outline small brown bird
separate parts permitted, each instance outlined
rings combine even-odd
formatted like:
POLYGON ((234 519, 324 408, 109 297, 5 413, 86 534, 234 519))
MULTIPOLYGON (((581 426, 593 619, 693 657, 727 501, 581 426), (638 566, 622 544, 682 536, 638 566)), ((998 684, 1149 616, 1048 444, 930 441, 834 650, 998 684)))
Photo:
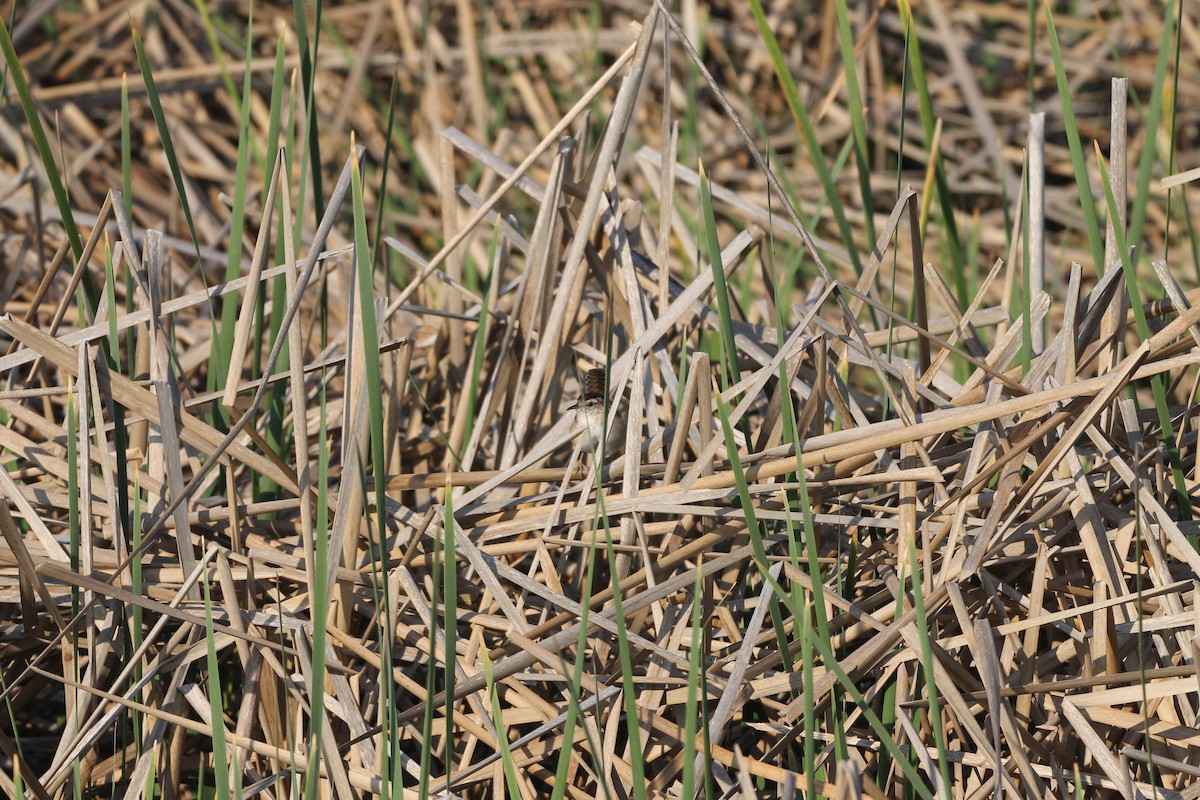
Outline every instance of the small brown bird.
POLYGON ((600 442, 604 441, 604 428, 607 399, 605 394, 606 372, 605 368, 594 368, 586 371, 582 396, 574 408, 580 423, 587 432, 589 448, 595 450, 600 442))

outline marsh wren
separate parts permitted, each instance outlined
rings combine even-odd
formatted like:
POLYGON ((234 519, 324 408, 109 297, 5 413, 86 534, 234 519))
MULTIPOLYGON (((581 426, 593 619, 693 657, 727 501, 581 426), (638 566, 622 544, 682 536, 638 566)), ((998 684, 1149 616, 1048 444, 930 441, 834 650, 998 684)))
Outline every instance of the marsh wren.
POLYGON ((604 428, 607 399, 605 392, 606 372, 605 368, 593 368, 585 372, 582 396, 574 406, 580 425, 586 430, 588 448, 596 451, 605 438, 604 428))

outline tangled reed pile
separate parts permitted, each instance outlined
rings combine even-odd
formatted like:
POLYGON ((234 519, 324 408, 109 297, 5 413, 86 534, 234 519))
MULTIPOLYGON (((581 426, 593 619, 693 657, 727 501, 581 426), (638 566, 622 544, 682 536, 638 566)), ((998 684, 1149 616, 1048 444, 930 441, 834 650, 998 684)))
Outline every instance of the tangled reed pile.
MULTIPOLYGON (((1178 281, 1185 248, 1139 272, 1117 225, 1102 263, 1060 225, 1080 208, 1051 145, 1044 206, 1025 202, 1012 164, 976 116, 979 85, 957 45, 941 42, 976 127, 948 128, 944 167, 957 191, 974 191, 978 247, 1003 250, 962 286, 946 276, 945 218, 928 217, 938 145, 909 130, 920 165, 902 184, 847 204, 849 228, 837 226, 812 175, 782 186, 741 123, 774 79, 749 22, 717 12, 709 48, 741 55, 758 82, 740 96, 677 48, 675 70, 692 70, 701 130, 713 132, 697 170, 678 157, 679 139, 638 93, 671 95, 659 44, 691 40, 654 13, 632 31, 616 22, 587 39, 605 67, 560 110, 545 76, 561 78, 580 36, 554 29, 452 47, 434 30, 415 61, 409 5, 372 2, 327 12, 351 49, 322 56, 316 92, 262 83, 274 65, 251 61, 242 121, 260 134, 269 106, 314 103, 328 129, 357 129, 360 143, 326 132, 326 191, 307 183, 306 136, 234 179, 239 111, 215 67, 190 64, 201 23, 172 4, 159 22, 139 15, 176 149, 167 159, 142 155, 121 193, 115 82, 67 83, 70 45, 88 25, 126 42, 114 12, 65 20, 58 41, 12 27, 41 114, 60 109, 80 251, 62 226, 31 148, 0 173, 5 278, 0 291, 0 534, 0 791, 11 797, 197 795, 362 796, 779 797, 1196 797, 1200 762, 1196 492, 1200 309, 1178 281), (391 189, 383 189, 395 131, 359 81, 395 69, 401 92, 421 78, 426 111, 391 189), (478 52, 533 67, 511 81, 529 124, 482 143, 489 108, 478 52), (606 441, 589 440, 575 411, 586 369, 605 368, 606 441), (1025 284, 1038 243, 1050 219, 1049 281, 1025 284), (438 87, 465 74, 463 112, 436 106, 438 87), (504 45, 529 41, 544 60, 505 54, 504 45)), ((831 67, 817 133, 828 144, 849 134, 835 34, 801 28, 831 67)), ((895 51, 903 16, 883 8, 856 30, 872 64, 895 51)), ((873 138, 887 158, 896 133, 885 82, 871 111, 873 138)), ((135 141, 158 154, 156 115, 134 92, 135 141)), ((913 47, 956 22, 933 2, 913 47)), ((269 41, 285 11, 265 8, 249 39, 269 41)), ((1145 249, 1171 242, 1152 205, 1145 249)), ((4 132, 32 142, 30 123, 4 119, 4 132)))

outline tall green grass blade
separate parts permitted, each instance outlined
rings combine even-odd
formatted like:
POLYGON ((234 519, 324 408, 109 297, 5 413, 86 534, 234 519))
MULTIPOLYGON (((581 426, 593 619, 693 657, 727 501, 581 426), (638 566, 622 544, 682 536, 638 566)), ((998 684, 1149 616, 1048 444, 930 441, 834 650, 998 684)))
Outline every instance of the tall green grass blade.
MULTIPOLYGON (((77 574, 82 573, 81 554, 82 535, 80 507, 80 460, 78 436, 79 407, 76 403, 76 390, 86 394, 86 384, 73 382, 68 378, 68 392, 66 409, 68 489, 68 555, 71 570, 77 574)), ((77 682, 81 680, 80 667, 82 662, 80 642, 81 636, 77 627, 72 627, 70 635, 71 644, 70 679, 77 682)), ((73 800, 81 800, 82 772, 79 757, 71 762, 73 800)), ((71 585, 71 612, 73 617, 78 615, 81 608, 79 586, 71 585)), ((74 702, 68 703, 68 709, 73 712, 79 711, 79 695, 76 691, 74 702)), ((71 734, 78 734, 81 720, 75 715, 71 734)), ((64 672, 68 672, 68 665, 64 663, 64 672)))
MULTIPOLYGON (((1126 239, 1136 243, 1142 241, 1142 232, 1147 208, 1151 198, 1150 184, 1157 155, 1158 132, 1161 122, 1164 88, 1166 84, 1166 69, 1171 53, 1176 49, 1171 47, 1172 39, 1177 36, 1176 20, 1174 10, 1176 0, 1168 0, 1163 12, 1163 22, 1149 105, 1144 118, 1142 138, 1143 146, 1139 162, 1137 185, 1130 213, 1126 239)), ((1179 72, 1177 68, 1176 80, 1179 72)))
MULTIPOLYGON (((584 670, 592 592, 595 578, 597 551, 596 526, 593 524, 581 594, 580 630, 576 646, 574 667, 572 671, 568 688, 568 710, 563 729, 563 746, 559 754, 551 800, 562 800, 567 791, 568 777, 574 750, 575 730, 581 710, 579 701, 584 670)), ((599 749, 593 745, 589 751, 594 754, 599 753, 599 749)), ((598 756, 595 765, 599 773, 598 756)))
POLYGON ((207 677, 209 700, 211 705, 214 783, 217 800, 228 800, 232 797, 229 770, 229 752, 225 736, 222 688, 215 642, 216 635, 213 622, 210 582, 206 577, 203 581, 205 613, 205 626, 207 677))
POLYGON ((495 683, 491 661, 486 647, 480 649, 487 690, 489 697, 495 725, 497 741, 503 765, 506 786, 509 800, 523 800, 514 760, 508 743, 507 730, 503 717, 499 696, 495 683))
MULTIPOLYGON (((380 174, 378 194, 379 204, 376 215, 375 238, 375 248, 371 262, 379 267, 380 258, 390 252, 390 248, 384 248, 384 220, 389 215, 385 212, 388 207, 388 181, 393 142, 393 134, 395 129, 396 105, 398 94, 398 77, 393 75, 386 114, 387 124, 384 141, 384 149, 380 166, 380 174)), ((384 277, 391 277, 391 270, 384 264, 384 277)))
MULTIPOLYGON (((235 107, 240 107, 243 103, 242 95, 237 90, 215 27, 205 0, 192 0, 194 5, 201 19, 201 25, 220 74, 222 82, 235 107)), ((247 31, 252 27, 253 5, 251 1, 247 31)), ((247 69, 250 59, 246 58, 247 69)), ((249 85, 243 84, 248 92, 249 85)), ((253 51, 247 49, 248 54, 253 51)))
MULTIPOLYGON (((365 372, 364 378, 368 399, 372 445, 372 465, 379 480, 375 481, 376 494, 377 532, 381 538, 386 534, 386 481, 382 479, 386 471, 383 426, 383 389, 380 360, 380 348, 376 315, 373 270, 366 230, 366 215, 363 197, 363 187, 359 159, 355 154, 351 169, 354 218, 356 279, 362 315, 361 327, 365 372)), ((351 147, 356 148, 352 136, 351 147)))
MULTIPOLYGON (((287 179, 285 186, 291 186, 293 162, 292 140, 294 131, 295 99, 294 92, 288 91, 285 96, 285 70, 286 35, 281 31, 277 40, 276 57, 273 74, 267 138, 264 157, 260 165, 260 174, 267 175, 273 167, 269 166, 267 154, 274 155, 283 145, 283 176, 287 179), (283 118, 285 97, 287 101, 287 118, 283 118)), ((281 382, 271 388, 265 411, 267 418, 266 440, 277 453, 286 453, 288 438, 283 422, 289 412, 285 401, 287 389, 281 382)), ((285 219, 281 211, 283 198, 279 198, 275 209, 276 223, 274 263, 283 263, 287 257, 285 237, 292 234, 285 229, 285 219)), ((269 338, 272 348, 279 336, 286 302, 272 302, 269 324, 269 338)), ((287 298, 286 277, 280 274, 272 283, 272 298, 287 298)), ((276 370, 288 371, 292 356, 291 347, 285 347, 280 355, 276 370)), ((256 368, 256 375, 261 369, 260 363, 256 368)))
POLYGON ((704 664, 702 656, 702 650, 704 638, 701 633, 702 617, 703 570, 702 563, 697 565, 692 604, 692 634, 689 656, 688 688, 685 709, 685 729, 683 745, 682 780, 682 791, 679 797, 691 799, 695 794, 695 742, 698 724, 698 695, 704 664))
MULTIPOLYGON (((67 450, 66 456, 68 471, 67 479, 68 503, 67 531, 69 536, 68 545, 68 553, 71 570, 76 573, 81 572, 80 553, 80 521, 79 500, 80 494, 78 428, 78 414, 74 381, 68 381, 67 405, 65 410, 66 418, 67 450)), ((71 617, 78 615, 80 608, 79 587, 72 585, 71 590, 71 617)), ((78 629, 72 629, 73 641, 77 643, 78 629)), ((76 659, 73 664, 80 663, 76 659)))
MULTIPOLYGON (((463 451, 459 455, 460 462, 465 455, 466 447, 472 437, 478 411, 478 403, 488 336, 490 329, 490 313, 491 289, 497 263, 497 252, 500 229, 498 225, 493 231, 493 235, 488 254, 489 267, 481 293, 481 303, 479 320, 474 343, 467 389, 468 397, 463 438, 463 451)), ((469 469, 471 465, 463 463, 463 467, 469 469)))
MULTIPOLYGON (((1173 72, 1172 89, 1167 113, 1169 117, 1170 146, 1166 171, 1168 175, 1176 173, 1176 154, 1178 143, 1177 122, 1180 70, 1176 68, 1173 72)), ((1195 224, 1191 217, 1186 190, 1179 193, 1182 209, 1182 218, 1185 225, 1194 269, 1198 282, 1200 282, 1200 238, 1198 238, 1195 224)), ((1165 221, 1163 240, 1163 259, 1169 261, 1171 240, 1172 204, 1175 192, 1171 188, 1167 192, 1165 221)), ((1182 49, 1182 37, 1175 36, 1174 63, 1179 65, 1182 49)), ((1175 24, 1178 29, 1182 24, 1183 7, 1179 5, 1175 24)))
MULTIPOLYGON (((351 135, 352 162, 351 167, 351 190, 353 205, 356 278, 361 337, 358 345, 362 348, 364 371, 362 388, 367 394, 370 427, 371 463, 375 492, 375 514, 373 527, 375 543, 381 556, 387 552, 387 518, 385 438, 383 428, 383 402, 384 392, 380 359, 380 348, 375 303, 374 272, 367 232, 359 149, 351 135)), ((385 575, 376 575, 378 593, 384 608, 390 608, 388 582, 385 575)), ((453 524, 445 531, 449 545, 445 555, 449 562, 448 571, 453 572, 453 524)), ((382 770, 385 775, 397 764, 393 753, 387 753, 382 770)), ((454 629, 446 629, 447 649, 453 647, 454 629)), ((447 666, 447 681, 452 683, 454 662, 452 658, 447 666)), ((398 732, 394 728, 389 731, 388 742, 398 741, 398 732)), ((383 618, 389 640, 392 627, 389 620, 383 618)), ((447 726, 451 724, 453 708, 447 707, 447 726)), ((451 753, 449 736, 447 740, 448 759, 451 753)), ((395 725, 389 709, 389 725, 395 725)), ((385 663, 389 672, 391 662, 389 657, 385 663)), ((453 615, 453 609, 448 607, 448 614, 453 615)), ((448 590, 457 591, 451 585, 448 590)), ((448 604, 454 601, 448 597, 448 604)))
MULTIPOLYGON (((108 368, 114 372, 120 372, 119 354, 120 350, 120 337, 117 324, 116 279, 111 248, 106 236, 104 248, 105 256, 105 282, 107 302, 108 331, 107 346, 102 349, 108 368)), ((114 521, 118 535, 126 540, 132 524, 129 514, 129 498, 125 488, 129 486, 128 475, 128 459, 119 456, 115 461, 115 477, 117 485, 118 518, 114 521)), ((118 403, 110 403, 110 410, 114 425, 113 437, 116 453, 122 454, 127 451, 128 442, 124 406, 118 403)))
POLYGON ((452 773, 454 760, 454 689, 456 681, 455 670, 457 663, 457 632, 458 628, 457 611, 458 590, 456 552, 456 533, 453 512, 453 487, 448 475, 446 483, 446 494, 444 510, 444 525, 445 547, 443 562, 443 587, 444 597, 443 626, 444 648, 444 676, 443 689, 446 700, 443 712, 445 723, 445 763, 444 772, 448 775, 452 773))
MULTIPOLYGON (((430 645, 426 675, 426 694, 422 730, 420 769, 418 792, 418 800, 426 800, 429 796, 429 783, 432 773, 434 697, 437 692, 437 669, 434 644, 436 640, 439 623, 438 610, 441 578, 438 569, 430 569, 429 576, 431 587, 431 603, 428 638, 430 645)), ((442 536, 440 532, 435 532, 433 546, 433 564, 437 563, 438 558, 443 557, 442 536)))
MULTIPOLYGON (((143 622, 141 605, 130 604, 128 627, 130 639, 131 653, 140 650, 143 640, 143 622)), ((131 560, 130 569, 130 590, 136 595, 141 596, 144 590, 141 557, 131 560)), ((135 711, 131 715, 136 752, 139 758, 143 751, 143 712, 135 711)), ((133 470, 132 492, 133 496, 132 519, 137 522, 141 517, 140 479, 141 475, 140 470, 133 470)), ((137 552, 141 542, 141 524, 133 524, 130 528, 131 552, 137 552)), ((141 660, 134 666, 133 679, 136 684, 143 675, 141 660)))
MULTIPOLYGON (((1147 641, 1143 601, 1145 588, 1142 571, 1138 570, 1135 579, 1135 593, 1137 604, 1136 652, 1142 708, 1141 719, 1143 735, 1150 735, 1152 728, 1149 694, 1147 690, 1148 680, 1146 672, 1148 665, 1147 641)), ((1135 493, 1134 504, 1135 508, 1134 523, 1134 554, 1141 564, 1144 557, 1143 529, 1140 521, 1142 517, 1142 503, 1135 493)), ((1149 758, 1148 762, 1149 780, 1152 786, 1158 786, 1157 771, 1153 751, 1148 751, 1149 758)))
MULTIPOLYGON (((132 633, 131 637, 134 650, 140 649, 143 637, 143 628, 142 607, 134 603, 130 610, 132 633)), ((136 594, 141 595, 144 590, 142 560, 140 556, 131 560, 130 571, 130 590, 136 594)), ((135 469, 133 483, 133 517, 136 522, 140 520, 142 511, 140 487, 141 471, 135 469)), ((131 529, 131 550, 138 553, 142 540, 141 536, 142 528, 141 524, 134 524, 131 529)))
MULTIPOLYGON (((1116 213, 1117 206, 1105 162, 1097 144, 1095 149, 1110 212, 1114 221, 1113 230, 1115 235, 1130 304, 1133 311, 1139 338, 1143 342, 1150 338, 1151 333, 1145 313, 1135 265, 1126 236, 1116 213)), ((1151 384, 1157 415, 1174 481, 1180 512, 1184 519, 1191 519, 1192 511, 1178 440, 1175 433, 1167 400, 1167 389, 1161 373, 1151 377, 1151 384)))
MULTIPOLYGON (((277 156, 282 125, 282 111, 285 73, 284 62, 286 38, 282 30, 278 36, 270 99, 267 135, 259 165, 259 175, 271 175, 274 162, 268 163, 267 156, 277 156)), ((282 382, 272 386, 265 405, 266 427, 264 438, 273 452, 286 455, 289 440, 283 423, 288 412, 285 402, 286 386, 282 382)), ((267 322, 268 332, 264 338, 273 346, 278 338, 286 303, 272 302, 270 318, 267 322)), ((278 231, 275 244, 277 257, 274 263, 281 263, 286 257, 283 245, 283 219, 280 211, 282 199, 277 197, 276 208, 270 212, 278 215, 278 231)), ((281 274, 274 279, 271 289, 273 298, 286 298, 286 277, 281 274)), ((265 479, 261 484, 263 500, 278 498, 280 489, 265 479)), ((283 372, 288 370, 290 362, 290 348, 284 347, 280 354, 277 370, 283 372)), ((260 375, 262 348, 254 348, 254 375, 260 375)), ((263 325, 262 317, 265 292, 259 292, 259 305, 256 310, 260 331, 263 325)), ((283 175, 290 177, 290 149, 284 158, 283 175)), ((269 236, 270 232, 260 229, 259 236, 269 236)))
MULTIPOLYGON (((960 305, 965 308, 970 303, 970 294, 966 279, 967 264, 954 213, 953 198, 942 158, 939 152, 935 167, 935 183, 943 227, 949 249, 950 263, 954 279, 953 283, 960 305)), ((920 38, 913 34, 913 21, 909 0, 898 0, 908 42, 907 52, 912 78, 912 86, 917 89, 918 106, 925 142, 932 144, 936 124, 930 92, 921 54, 920 38)))
MULTIPOLYGON (((811 644, 817 639, 827 642, 831 641, 829 623, 825 609, 824 578, 820 565, 820 544, 817 535, 812 501, 808 489, 806 476, 803 464, 801 431, 796 426, 795 410, 790 394, 785 392, 782 396, 784 418, 787 424, 785 429, 796 456, 796 479, 803 526, 807 573, 812 586, 812 620, 808 619, 808 610, 801 606, 793 613, 803 614, 805 629, 801 631, 811 644), (815 620, 815 636, 812 624, 815 620)), ((835 752, 839 760, 844 760, 848 753, 845 731, 841 725, 835 725, 833 729, 835 752)), ((805 686, 812 687, 815 676, 811 649, 805 649, 803 666, 805 686)), ((815 705, 812 705, 811 691, 805 690, 806 717, 811 718, 815 730, 815 705)), ((814 769, 815 750, 806 753, 806 769, 810 771, 814 769)))
MULTIPOLYGON (((910 75, 908 50, 912 45, 911 29, 906 25, 904 31, 904 57, 901 63, 900 85, 901 89, 900 102, 900 111, 898 125, 898 145, 896 159, 896 177, 895 190, 898 197, 904 188, 904 171, 905 155, 907 140, 907 116, 909 101, 909 87, 910 75)), ((925 232, 922 228, 920 236, 925 237, 925 232)), ((935 154, 930 153, 931 159, 935 154)))
POLYGON ((826 667, 834 674, 844 690, 851 698, 868 724, 875 732, 882 748, 886 750, 909 781, 908 787, 924 800, 934 800, 934 794, 922 779, 920 774, 879 718, 872 707, 836 658, 828 641, 817 636, 811 641, 820 654, 826 667))
POLYGON ((813 632, 812 617, 808 609, 808 593, 802 593, 806 603, 798 617, 801 627, 800 637, 803 656, 802 672, 804 691, 804 726, 805 738, 803 746, 803 769, 806 779, 807 797, 817 797, 817 719, 815 699, 810 687, 815 686, 815 667, 812 642, 813 632))
POLYGON ((183 182, 183 177, 154 78, 139 31, 131 24, 131 35, 147 95, 159 135, 194 248, 198 264, 202 260, 194 219, 183 182))
MULTIPOLYGON (((793 569, 799 574, 806 570, 820 598, 821 576, 812 525, 812 510, 808 500, 804 473, 801 468, 798 472, 798 489, 794 492, 788 491, 788 501, 785 505, 789 556, 793 569), (802 567, 801 554, 806 548, 797 537, 796 525, 792 513, 793 502, 801 511, 801 522, 811 557, 802 567)), ((815 675, 811 644, 812 630, 812 615, 810 611, 810 593, 799 587, 788 596, 794 623, 800 626, 798 637, 801 643, 803 685, 808 688, 814 685, 815 675)), ((807 797, 816 797, 816 712, 812 692, 806 691, 804 695, 804 737, 802 770, 805 776, 807 797)), ((790 390, 787 386, 787 366, 780 364, 781 418, 784 425, 784 440, 792 446, 798 455, 801 451, 802 440, 797 428, 797 418, 790 390)), ((795 668, 789 650, 783 650, 785 668, 790 672, 795 668)))
MULTIPOLYGON (((692 163, 701 156, 700 135, 699 72, 695 64, 689 58, 684 65, 684 91, 686 99, 682 123, 680 127, 677 156, 682 163, 692 163)), ((696 25, 698 35, 694 41, 698 54, 703 58, 706 54, 708 17, 706 6, 700 4, 698 10, 698 19, 696 25)))
MULTIPOLYGON (((311 170, 314 200, 317 208, 324 206, 319 138, 316 117, 317 101, 315 89, 316 63, 320 37, 323 0, 315 0, 315 20, 311 49, 308 37, 308 25, 305 0, 293 0, 294 27, 297 37, 297 49, 300 55, 300 72, 306 113, 305 134, 306 138, 305 149, 309 157, 308 165, 311 170)), ((301 186, 307 185, 302 177, 301 186)), ((296 207, 303 208, 302 202, 296 207)), ((297 225, 301 218, 297 215, 297 225)))
POLYGON ((1098 275, 1102 274, 1105 268, 1103 239, 1100 230, 1078 128, 1071 99, 1072 94, 1067 78, 1060 46, 1050 5, 1046 4, 1044 9, 1055 72, 1075 180, 1090 249, 1098 275))
POLYGON ((1027 375, 1031 367, 1033 352, 1032 330, 1033 324, 1031 308, 1032 299, 1031 294, 1032 283, 1031 266, 1031 217, 1029 164, 1028 155, 1022 169, 1021 189, 1023 230, 1022 241, 1023 250, 1022 267, 1022 279, 1018 288, 1020 295, 1020 312, 1023 323, 1021 352, 1022 376, 1027 375))
POLYGON ((641 743, 640 720, 637 703, 637 693, 633 678, 632 654, 629 644, 621 590, 618 577, 616 552, 607 515, 601 507, 602 522, 604 527, 613 595, 614 620, 617 630, 618 650, 621 673, 632 778, 631 783, 632 794, 635 800, 646 800, 647 785, 644 768, 644 755, 641 743))
MULTIPOLYGON (((847 98, 847 109, 850 116, 853 141, 857 164, 861 198, 863 205, 867 242, 875 242, 877 237, 873 218, 874 214, 873 195, 870 184, 871 171, 862 95, 859 83, 855 53, 855 41, 851 30, 846 0, 834 0, 838 26, 838 39, 842 60, 847 98)), ((846 247, 853 249, 852 240, 847 240, 846 247)))
POLYGON ((938 764, 942 787, 945 797, 949 800, 952 786, 940 708, 940 703, 934 666, 934 659, 925 608, 923 585, 916 546, 916 537, 909 537, 909 557, 914 608, 916 612, 915 626, 919 645, 921 665, 924 673, 929 706, 929 721, 934 743, 938 753, 938 764))
MULTIPOLYGON (((300 251, 301 243, 304 230, 304 210, 307 206, 310 178, 310 140, 304 132, 309 124, 308 114, 298 107, 301 96, 295 90, 295 75, 293 71, 292 90, 289 95, 289 138, 292 142, 292 152, 298 153, 299 178, 296 184, 296 208, 291 234, 296 252, 300 251)), ((322 304, 320 319, 322 336, 326 335, 327 311, 322 304)), ((324 280, 320 287, 324 294, 324 280)))
POLYGON ((741 383, 741 377, 733 331, 729 298, 720 246, 717 236, 715 216, 710 185, 702 162, 699 166, 701 194, 701 204, 705 238, 706 252, 713 274, 713 290, 717 300, 722 350, 722 361, 728 385, 735 385, 741 383))
MULTIPOLYGON (((230 233, 225 276, 227 283, 241 276, 247 178, 251 152, 250 101, 251 95, 251 60, 246 58, 243 79, 243 90, 239 121, 239 135, 233 201, 231 210, 230 233)), ((233 297, 229 297, 222 303, 220 328, 217 336, 213 341, 210 359, 210 387, 224 387, 228 375, 229 365, 228 361, 237 324, 238 304, 233 297)), ((251 1, 247 26, 247 48, 252 47, 253 5, 251 1)))
POLYGON ((861 274, 863 267, 848 220, 811 120, 800 98, 798 89, 787 67, 786 61, 760 0, 750 0, 750 6, 756 22, 759 34, 763 40, 787 102, 800 133, 811 164, 816 171, 826 200, 834 216, 841 236, 857 274, 861 274))
POLYGON ((1026 87, 1030 113, 1035 112, 1037 96, 1035 80, 1037 72, 1037 54, 1036 50, 1037 32, 1037 0, 1027 0, 1026 4, 1027 18, 1027 81, 1026 87))
MULTIPOLYGON (((755 507, 749 491, 744 470, 741 464, 737 446, 729 420, 729 409, 723 398, 718 394, 715 399, 726 444, 727 455, 737 488, 740 503, 746 522, 754 555, 754 561, 762 580, 770 586, 776 599, 786 602, 793 608, 793 614, 797 609, 793 604, 795 600, 770 573, 763 535, 754 509, 755 507)), ((773 627, 782 629, 778 603, 773 603, 769 610, 771 614, 773 627)), ((839 758, 845 758, 840 748, 841 743, 839 738, 839 758)), ((787 651, 786 642, 781 642, 781 650, 787 651)))
POLYGON ((770 584, 777 597, 785 600, 790 595, 769 573, 768 560, 761 528, 754 510, 755 506, 749 492, 748 485, 738 452, 738 448, 729 419, 729 406, 720 395, 713 395, 716 404, 725 439, 727 455, 737 488, 740 505, 746 520, 747 527, 754 555, 754 560, 763 581, 770 584))
POLYGON ((269 108, 267 134, 258 164, 260 174, 265 176, 271 173, 276 151, 279 146, 282 124, 282 110, 287 72, 285 68, 286 44, 286 35, 282 30, 277 37, 275 61, 272 76, 272 84, 269 108))
POLYGON ((126 216, 132 219, 133 198, 132 179, 132 153, 129 99, 127 73, 122 73, 121 94, 121 166, 123 199, 126 216))
MULTIPOLYGON (((306 745, 308 756, 304 794, 305 800, 316 800, 320 790, 320 768, 322 759, 323 717, 325 686, 325 647, 328 625, 329 598, 328 553, 328 508, 330 456, 328 447, 318 447, 317 492, 317 505, 314 527, 313 597, 318 598, 312 609, 313 633, 313 657, 309 672, 313 682, 310 698, 312 705, 306 745)), ((320 384, 317 442, 328 442, 326 383, 323 379, 320 384)))

